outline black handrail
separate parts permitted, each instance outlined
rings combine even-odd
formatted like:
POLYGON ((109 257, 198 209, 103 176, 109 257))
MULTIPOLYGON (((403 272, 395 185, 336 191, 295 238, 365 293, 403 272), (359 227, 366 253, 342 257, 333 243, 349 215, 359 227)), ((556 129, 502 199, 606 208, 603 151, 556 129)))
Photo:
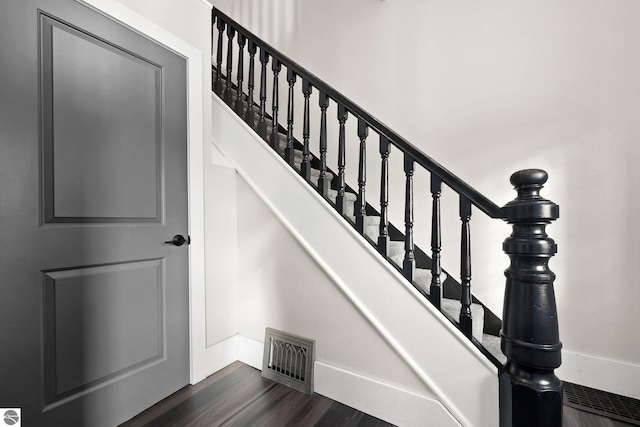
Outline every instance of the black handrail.
POLYGON ((280 63, 286 64, 288 69, 292 69, 295 74, 305 77, 319 91, 325 93, 340 105, 344 105, 349 112, 360 118, 367 123, 368 127, 374 130, 379 134, 384 136, 395 146, 413 158, 416 162, 432 173, 436 175, 448 186, 457 193, 465 196, 473 205, 492 218, 501 218, 500 207, 447 169, 385 125, 379 120, 364 110, 341 93, 306 69, 280 52, 229 17, 218 9, 214 9, 213 14, 220 17, 236 29, 242 31, 243 35, 268 51, 270 56, 280 63))

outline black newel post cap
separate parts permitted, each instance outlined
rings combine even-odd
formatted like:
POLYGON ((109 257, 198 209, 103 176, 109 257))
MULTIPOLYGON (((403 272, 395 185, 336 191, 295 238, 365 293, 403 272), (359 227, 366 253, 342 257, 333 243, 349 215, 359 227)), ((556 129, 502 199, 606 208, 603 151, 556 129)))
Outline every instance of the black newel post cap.
POLYGON ((540 196, 540 191, 548 178, 548 174, 544 170, 536 169, 527 169, 513 173, 510 178, 510 182, 518 192, 517 198, 505 205, 501 210, 503 219, 510 223, 517 222, 541 221, 546 222, 553 221, 559 217, 559 206, 552 202, 540 196))

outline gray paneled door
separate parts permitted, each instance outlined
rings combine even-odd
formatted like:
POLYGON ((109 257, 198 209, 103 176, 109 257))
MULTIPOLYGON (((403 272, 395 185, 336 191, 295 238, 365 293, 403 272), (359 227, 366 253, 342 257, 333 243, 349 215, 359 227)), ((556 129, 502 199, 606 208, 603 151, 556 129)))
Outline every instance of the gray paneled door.
POLYGON ((0 5, 0 408, 22 408, 22 426, 110 426, 120 423, 189 383, 188 316, 188 247, 164 244, 176 234, 187 235, 187 188, 186 59, 74 0, 7 0, 0 5))

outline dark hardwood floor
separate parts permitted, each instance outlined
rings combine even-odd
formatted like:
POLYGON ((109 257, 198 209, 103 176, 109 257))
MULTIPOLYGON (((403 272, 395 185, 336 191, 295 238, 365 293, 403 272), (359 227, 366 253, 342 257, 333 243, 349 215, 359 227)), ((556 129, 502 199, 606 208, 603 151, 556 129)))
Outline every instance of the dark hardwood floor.
POLYGON ((260 371, 239 362, 235 362, 201 382, 193 386, 187 386, 120 426, 178 426, 182 427, 209 426, 318 426, 335 427, 344 426, 363 427, 392 426, 390 424, 319 395, 309 396, 267 379, 262 378, 260 371))
POLYGON ((581 411, 570 407, 564 406, 563 415, 563 427, 627 427, 633 425, 624 422, 612 419, 587 412, 581 411))
MULTIPOLYGON (((390 424, 319 395, 309 396, 267 379, 262 378, 261 372, 240 362, 236 362, 193 386, 187 386, 120 426, 123 427, 158 426, 192 427, 199 426, 278 426, 362 427, 391 426, 390 424)), ((564 427, 622 427, 628 424, 580 411, 573 408, 564 407, 564 427)))

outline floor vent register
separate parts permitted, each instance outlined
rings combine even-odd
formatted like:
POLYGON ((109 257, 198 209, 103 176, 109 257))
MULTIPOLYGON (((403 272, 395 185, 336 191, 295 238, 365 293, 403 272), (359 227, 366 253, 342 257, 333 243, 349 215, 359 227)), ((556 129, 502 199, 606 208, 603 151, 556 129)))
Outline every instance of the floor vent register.
POLYGON ((640 425, 640 401, 635 399, 607 392, 568 382, 564 382, 564 404, 567 406, 615 419, 629 423, 633 425, 640 425))
POLYGON ((267 328, 265 334, 263 361, 262 376, 307 394, 313 394, 313 366, 315 358, 315 341, 310 339, 300 337, 276 330, 271 328, 267 328))

